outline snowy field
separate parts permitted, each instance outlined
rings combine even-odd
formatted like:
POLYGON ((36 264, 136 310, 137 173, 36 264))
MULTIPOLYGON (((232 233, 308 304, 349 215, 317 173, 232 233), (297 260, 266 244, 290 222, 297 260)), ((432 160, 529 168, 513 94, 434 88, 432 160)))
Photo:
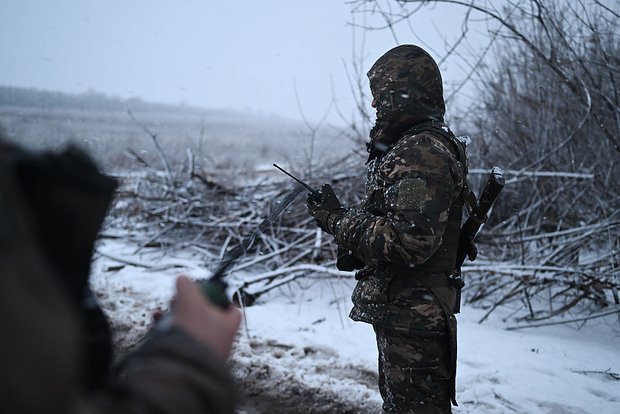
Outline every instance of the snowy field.
MULTIPOLYGON (((245 400, 239 413, 379 413, 381 400, 376 385, 376 352, 372 327, 353 322, 346 317, 351 306, 349 296, 354 282, 351 275, 333 276, 311 274, 272 292, 253 306, 244 309, 245 319, 231 358, 231 365, 245 400)), ((620 327, 617 317, 592 321, 584 326, 568 325, 508 331, 501 315, 510 314, 510 309, 498 309, 482 325, 477 322, 485 312, 465 305, 459 317, 459 361, 457 381, 458 404, 453 413, 608 414, 620 413, 620 327)), ((113 323, 118 350, 125 350, 138 341, 149 325, 151 313, 159 307, 165 307, 171 295, 175 277, 182 273, 198 278, 209 277, 202 253, 188 248, 181 252, 141 248, 130 242, 131 236, 109 233, 99 242, 93 268, 92 284, 113 323)), ((253 274, 238 273, 233 270, 230 281, 232 288, 253 274)))

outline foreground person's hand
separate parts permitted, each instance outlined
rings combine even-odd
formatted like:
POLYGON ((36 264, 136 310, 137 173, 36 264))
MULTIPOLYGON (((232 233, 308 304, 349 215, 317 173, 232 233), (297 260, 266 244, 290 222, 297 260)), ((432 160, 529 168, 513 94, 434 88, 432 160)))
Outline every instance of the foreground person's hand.
POLYGON ((210 302, 204 296, 199 286, 186 276, 180 276, 176 282, 177 293, 174 299, 174 314, 173 324, 191 335, 215 351, 219 355, 227 359, 230 352, 233 340, 241 321, 241 312, 231 305, 228 309, 221 309, 210 302))

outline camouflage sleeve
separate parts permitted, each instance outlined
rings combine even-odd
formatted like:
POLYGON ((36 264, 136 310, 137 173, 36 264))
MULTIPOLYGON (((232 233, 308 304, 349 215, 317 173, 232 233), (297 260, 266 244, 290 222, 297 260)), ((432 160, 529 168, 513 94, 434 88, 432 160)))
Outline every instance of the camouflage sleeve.
MULTIPOLYGON (((378 191, 385 201, 385 214, 374 214, 364 209, 353 209, 346 213, 338 223, 335 235, 338 244, 366 262, 376 259, 382 261, 406 265, 415 265, 423 263, 431 257, 441 243, 451 204, 459 194, 463 183, 463 174, 457 160, 444 145, 427 134, 425 136, 409 137, 404 138, 381 160, 377 173, 385 184, 378 191)), ((367 197, 376 197, 367 193, 367 197)))

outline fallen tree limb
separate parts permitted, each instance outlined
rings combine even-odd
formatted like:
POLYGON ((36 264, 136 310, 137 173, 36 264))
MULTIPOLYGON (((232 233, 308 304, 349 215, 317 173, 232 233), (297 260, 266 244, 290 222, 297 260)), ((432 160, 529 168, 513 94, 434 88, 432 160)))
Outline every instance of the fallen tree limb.
POLYGON ((153 264, 119 256, 102 251, 98 249, 97 253, 107 258, 123 264, 132 266, 137 267, 145 268, 150 270, 159 271, 165 270, 173 268, 187 268, 187 263, 176 263, 172 262, 166 263, 160 263, 156 265, 153 264))
POLYGON ((531 328, 535 328, 547 326, 560 325, 572 323, 582 322, 607 316, 615 314, 620 314, 620 307, 615 307, 617 308, 607 311, 594 314, 588 316, 561 321, 554 321, 542 323, 522 325, 512 326, 505 329, 509 330, 517 330, 531 328))

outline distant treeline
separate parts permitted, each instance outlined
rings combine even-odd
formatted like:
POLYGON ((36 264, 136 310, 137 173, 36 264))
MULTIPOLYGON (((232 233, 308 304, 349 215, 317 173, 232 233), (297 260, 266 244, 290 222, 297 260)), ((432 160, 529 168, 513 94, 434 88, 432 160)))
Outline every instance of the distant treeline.
POLYGON ((175 105, 145 102, 138 98, 124 99, 93 91, 77 94, 47 91, 28 88, 5 86, 0 86, 0 106, 31 107, 45 109, 79 109, 95 111, 126 112, 129 108, 133 111, 158 111, 170 113, 191 113, 198 114, 205 113, 204 109, 182 105, 175 105))

